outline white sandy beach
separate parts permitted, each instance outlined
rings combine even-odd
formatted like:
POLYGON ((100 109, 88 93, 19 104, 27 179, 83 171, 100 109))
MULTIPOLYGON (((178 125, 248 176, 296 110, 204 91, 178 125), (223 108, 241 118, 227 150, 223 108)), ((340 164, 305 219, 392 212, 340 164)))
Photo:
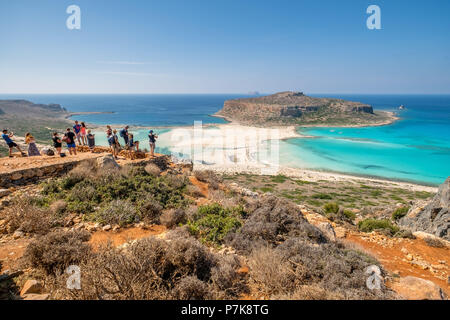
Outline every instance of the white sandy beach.
MULTIPOLYGON (((405 182, 400 182, 377 178, 366 177, 340 173, 310 170, 310 169, 293 168, 279 165, 279 142, 284 139, 297 138, 310 138, 298 133, 295 126, 262 128, 248 126, 232 123, 211 125, 178 127, 172 127, 170 131, 160 134, 156 146, 169 149, 177 160, 184 161, 192 161, 196 170, 211 170, 222 173, 229 174, 246 173, 251 174, 274 175, 279 174, 308 181, 326 180, 340 182, 362 182, 370 184, 405 188, 416 191, 436 192, 438 188, 405 182)), ((142 148, 146 147, 144 138, 147 133, 146 129, 135 127, 135 131, 143 141, 142 148)), ((98 130, 99 137, 104 133, 98 130)))

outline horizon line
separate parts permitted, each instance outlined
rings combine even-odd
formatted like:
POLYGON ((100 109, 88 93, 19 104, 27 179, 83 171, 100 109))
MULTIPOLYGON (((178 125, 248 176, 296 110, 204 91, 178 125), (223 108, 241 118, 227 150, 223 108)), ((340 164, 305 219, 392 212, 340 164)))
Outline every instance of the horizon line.
MULTIPOLYGON (((258 92, 258 94, 255 94, 251 92, 216 92, 212 93, 198 92, 155 92, 119 93, 100 92, 96 93, 81 92, 75 93, 54 93, 50 92, 38 93, 32 92, 10 93, 0 92, 0 95, 200 95, 251 95, 269 95, 281 92, 290 91, 296 92, 292 90, 284 90, 286 91, 268 92, 258 92)), ((302 92, 307 95, 315 94, 313 95, 320 94, 328 95, 330 94, 353 95, 419 95, 450 95, 450 92, 446 93, 401 93, 403 92, 395 93, 378 93, 356 92, 313 92, 297 91, 302 92)))

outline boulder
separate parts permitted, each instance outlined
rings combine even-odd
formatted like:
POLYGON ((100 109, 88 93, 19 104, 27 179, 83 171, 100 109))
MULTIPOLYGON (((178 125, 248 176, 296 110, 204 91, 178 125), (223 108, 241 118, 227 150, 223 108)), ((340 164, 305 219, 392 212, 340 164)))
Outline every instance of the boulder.
POLYGON ((317 228, 321 230, 324 234, 330 241, 335 242, 336 240, 336 235, 335 231, 333 227, 330 223, 326 222, 322 222, 318 224, 317 223, 317 228))
POLYGON ((439 188, 438 192, 433 199, 426 204, 419 203, 411 208, 405 217, 401 218, 398 223, 402 226, 412 229, 414 231, 421 231, 429 233, 447 240, 450 240, 450 176, 439 188))
POLYGON ((10 177, 11 180, 16 181, 22 179, 22 177, 23 177, 21 173, 13 173, 10 177))
POLYGON ((24 285, 20 293, 21 297, 22 296, 29 294, 39 294, 41 293, 43 288, 40 282, 36 280, 27 280, 24 285))
POLYGON ((0 198, 7 196, 7 195, 11 194, 11 191, 8 189, 0 189, 0 198))
POLYGON ((396 291, 399 295, 405 299, 410 300, 447 300, 447 297, 443 290, 437 285, 431 281, 416 277, 410 276, 400 278, 399 282, 392 283, 392 289, 396 291))
POLYGON ((114 155, 109 154, 99 158, 97 158, 97 166, 100 168, 114 169, 120 167, 115 160, 113 156, 114 155))

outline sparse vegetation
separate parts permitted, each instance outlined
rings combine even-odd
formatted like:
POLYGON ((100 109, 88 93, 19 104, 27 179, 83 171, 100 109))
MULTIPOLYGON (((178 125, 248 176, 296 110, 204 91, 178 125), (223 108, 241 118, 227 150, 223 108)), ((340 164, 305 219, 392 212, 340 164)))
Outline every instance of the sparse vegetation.
POLYGON ((431 237, 427 237, 423 239, 427 245, 431 247, 438 248, 444 248, 445 246, 443 242, 438 239, 431 237))
POLYGON ((219 245, 223 243, 224 239, 229 233, 237 231, 242 225, 242 219, 245 215, 245 212, 242 207, 225 208, 215 202, 214 204, 199 207, 197 211, 188 222, 188 228, 191 234, 195 235, 200 238, 202 242, 219 245))
POLYGON ((406 215, 409 210, 409 207, 399 207, 401 208, 397 208, 392 214, 392 219, 394 220, 398 220, 406 215))
MULTIPOLYGON (((153 166, 148 165, 144 168, 124 168, 120 170, 94 170, 88 165, 84 164, 76 168, 65 177, 58 179, 54 179, 43 184, 42 193, 44 197, 44 203, 50 203, 54 208, 56 201, 65 201, 67 205, 63 212, 71 212, 86 215, 86 219, 98 222, 102 224, 118 224, 122 226, 144 220, 157 222, 163 209, 184 208, 189 202, 184 194, 188 183, 186 177, 182 176, 175 177, 171 175, 160 176, 156 173, 157 169, 153 166)), ((60 208, 59 213, 63 213, 60 208)))
POLYGON ((86 242, 90 239, 90 234, 85 231, 65 231, 57 230, 51 232, 44 236, 39 237, 28 245, 23 258, 24 258, 25 263, 35 268, 40 269, 51 275, 55 275, 63 273, 68 266, 73 264, 77 264, 86 259, 91 251, 90 246, 86 242))
POLYGON ((89 258, 83 261, 80 267, 83 271, 81 290, 67 290, 65 284, 65 278, 61 277, 55 279, 53 286, 57 298, 64 299, 117 300, 129 299, 133 300, 148 299, 226 299, 236 298, 245 288, 239 275, 236 271, 239 265, 236 259, 228 259, 219 255, 210 253, 209 250, 195 240, 176 233, 169 235, 170 241, 166 241, 152 238, 139 240, 135 243, 125 252, 109 247, 104 248, 97 253, 92 253, 89 258), (228 272, 223 272, 224 268, 228 272))
POLYGON ((381 220, 369 218, 361 221, 358 223, 358 227, 360 231, 366 232, 370 232, 378 230, 386 231, 389 235, 393 235, 399 231, 400 231, 399 227, 395 226, 392 222, 386 219, 379 219, 381 220))

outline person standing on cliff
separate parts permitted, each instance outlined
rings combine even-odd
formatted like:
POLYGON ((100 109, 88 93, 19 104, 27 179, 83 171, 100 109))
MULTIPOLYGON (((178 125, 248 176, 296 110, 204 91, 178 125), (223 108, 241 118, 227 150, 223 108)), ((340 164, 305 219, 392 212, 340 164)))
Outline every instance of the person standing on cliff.
POLYGON ((73 127, 74 132, 79 145, 81 145, 81 126, 78 121, 75 121, 75 125, 73 127))
POLYGON ((129 138, 129 134, 128 132, 129 126, 125 126, 119 133, 120 135, 124 140, 126 146, 128 146, 129 138))
POLYGON ((75 138, 76 136, 74 132, 72 132, 70 128, 67 128, 67 130, 64 136, 63 140, 66 142, 68 150, 70 155, 74 154, 75 155, 77 154, 76 149, 75 138))
POLYGON ((9 156, 10 158, 14 156, 12 156, 12 151, 14 147, 20 152, 22 156, 26 156, 26 155, 15 142, 11 139, 14 135, 13 132, 12 132, 8 134, 8 130, 4 129, 6 130, 3 130, 2 138, 4 139, 7 144, 9 148, 9 156))
POLYGON ((53 133, 53 137, 52 139, 54 148, 57 150, 58 154, 59 155, 61 156, 62 145, 62 141, 61 140, 59 137, 57 132, 55 132, 53 133))
POLYGON ((154 152, 156 145, 156 139, 159 137, 153 133, 153 130, 150 130, 149 133, 148 138, 149 136, 149 143, 151 151, 151 156, 154 157, 154 152))

